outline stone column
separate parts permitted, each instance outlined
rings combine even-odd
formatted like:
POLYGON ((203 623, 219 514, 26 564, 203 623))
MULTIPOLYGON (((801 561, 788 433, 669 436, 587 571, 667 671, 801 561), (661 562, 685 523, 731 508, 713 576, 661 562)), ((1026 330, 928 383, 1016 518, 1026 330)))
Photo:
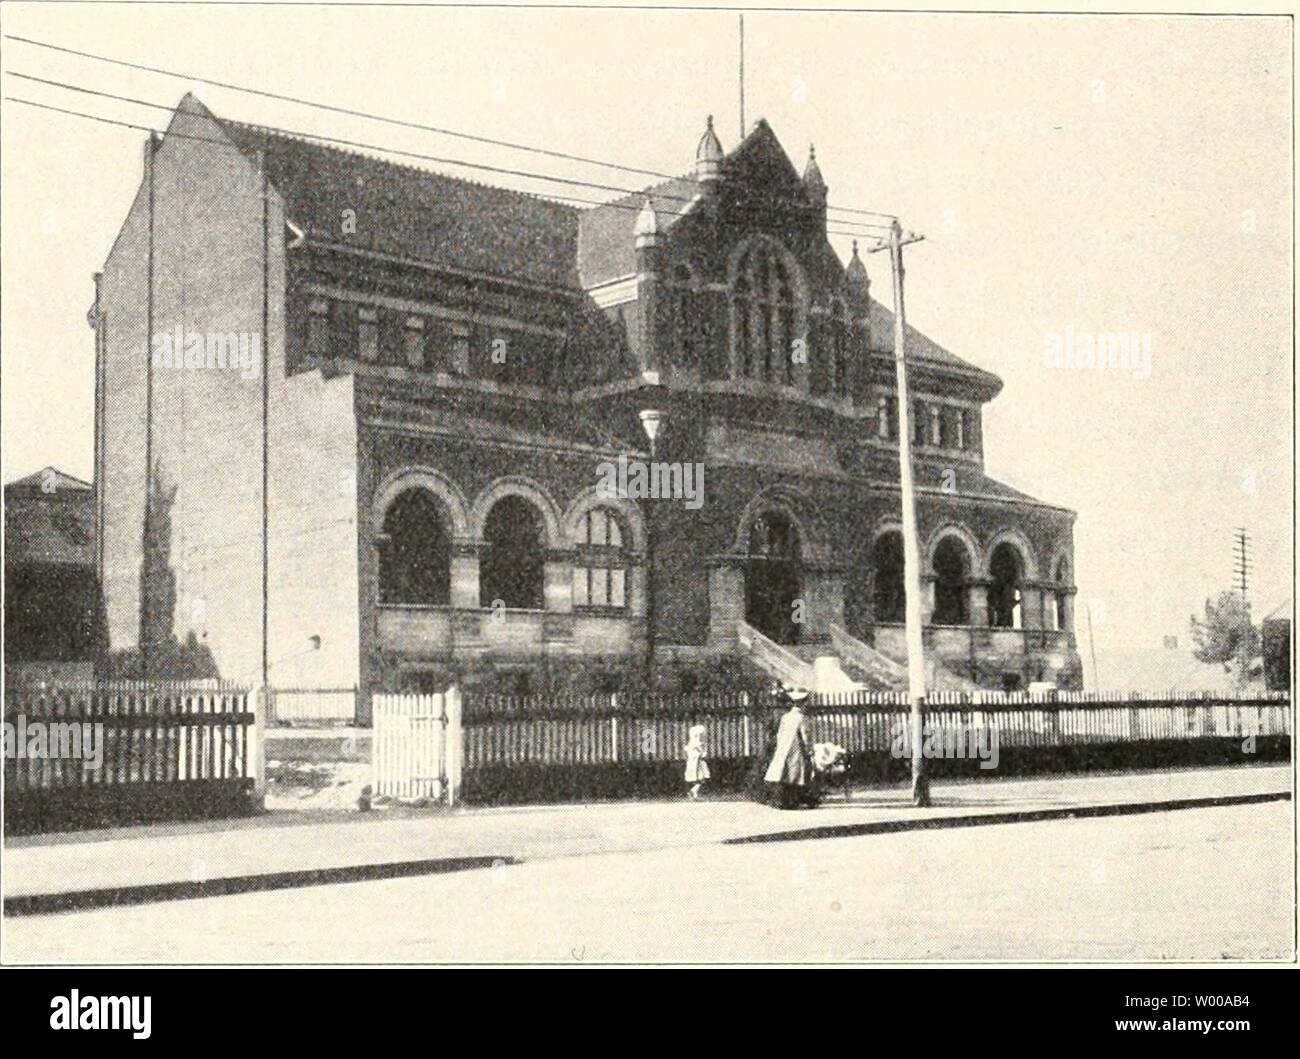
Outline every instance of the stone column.
POLYGON ((1069 644, 1073 647, 1076 642, 1074 622, 1075 597, 1077 593, 1077 588, 1072 587, 1061 590, 1058 594, 1061 618, 1061 630, 1065 635, 1069 644))
POLYGON ((450 594, 451 652, 454 657, 458 648, 469 642, 477 642, 480 636, 480 560, 482 545, 469 538, 458 537, 453 541, 450 572, 450 594))
POLYGON ((987 649, 991 643, 990 618, 988 600, 989 580, 975 578, 967 581, 968 601, 968 609, 970 621, 970 653, 971 679, 977 679, 976 660, 982 651, 987 649))
POLYGON ((1039 582, 1022 581, 1019 586, 1022 631, 1039 631, 1045 629, 1045 603, 1043 586, 1039 582))
POLYGON ((573 571, 572 552, 561 549, 552 549, 547 552, 543 575, 543 607, 549 613, 570 613, 573 609, 572 587, 573 583, 573 571))
POLYGON ((801 641, 819 641, 828 639, 830 634, 829 626, 833 623, 843 625, 844 617, 844 585, 842 572, 829 570, 804 570, 800 596, 804 603, 804 625, 801 632, 801 641))
POLYGON ((731 648, 736 643, 736 623, 744 618, 744 574, 740 559, 731 557, 718 557, 711 566, 709 572, 709 597, 710 605, 709 628, 709 647, 714 648, 731 648))
POLYGON ((937 576, 932 573, 921 573, 921 616, 923 626, 931 626, 935 607, 937 576))
POLYGON ((987 628, 990 624, 988 601, 988 590, 990 582, 984 579, 971 579, 966 582, 967 594, 967 607, 969 618, 969 623, 972 627, 987 628))
POLYGON ((450 567, 450 605, 456 609, 478 609, 480 605, 480 546, 470 538, 456 538, 453 543, 450 567))

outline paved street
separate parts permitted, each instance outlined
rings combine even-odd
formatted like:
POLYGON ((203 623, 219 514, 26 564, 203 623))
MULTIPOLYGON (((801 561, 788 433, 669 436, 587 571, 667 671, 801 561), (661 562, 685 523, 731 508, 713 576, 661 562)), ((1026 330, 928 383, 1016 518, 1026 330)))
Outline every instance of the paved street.
POLYGON ((6 919, 6 962, 121 962, 684 961, 995 960, 1285 959, 1292 953, 1292 807, 1289 801, 1136 815, 747 845, 714 845, 603 854, 579 853, 461 873, 6 919))
POLYGON ((789 814, 737 799, 635 801, 474 809, 312 814, 283 812, 236 820, 206 821, 22 837, 7 840, 2 861, 5 896, 255 875, 287 871, 387 864, 428 858, 481 857, 531 860, 590 853, 639 852, 695 846, 741 837, 814 827, 849 827, 973 817, 1012 812, 1044 812, 1284 792, 1292 788, 1288 765, 1267 765, 1099 775, 1053 776, 936 783, 931 809, 913 809, 906 787, 858 790, 848 802, 835 795, 816 811, 789 814))

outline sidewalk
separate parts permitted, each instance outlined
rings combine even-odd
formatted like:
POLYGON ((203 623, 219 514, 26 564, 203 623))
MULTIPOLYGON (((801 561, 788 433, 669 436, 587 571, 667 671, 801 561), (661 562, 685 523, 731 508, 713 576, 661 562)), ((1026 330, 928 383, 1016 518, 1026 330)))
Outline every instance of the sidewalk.
MULTIPOLYGON (((25 900, 40 895, 79 894, 69 905, 122 903, 486 867, 498 860, 509 862, 741 842, 830 837, 924 827, 1011 823, 1038 818, 1162 810, 1219 799, 1240 800, 1290 795, 1290 766, 1283 764, 1151 773, 996 780, 935 785, 930 809, 912 809, 905 789, 859 791, 851 802, 834 795, 820 809, 788 813, 740 800, 609 803, 428 811, 394 816, 379 812, 299 819, 302 814, 276 813, 252 819, 187 823, 12 839, 3 850, 3 877, 7 911, 19 911, 25 900)), ((61 905, 43 898, 27 910, 50 911, 61 905)))

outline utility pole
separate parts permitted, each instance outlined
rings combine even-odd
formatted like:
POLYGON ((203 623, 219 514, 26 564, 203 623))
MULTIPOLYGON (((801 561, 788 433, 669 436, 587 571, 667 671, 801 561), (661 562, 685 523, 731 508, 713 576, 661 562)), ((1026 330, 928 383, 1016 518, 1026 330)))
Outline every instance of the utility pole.
POLYGON ((1248 592, 1249 574, 1252 564, 1249 551, 1250 547, 1249 536, 1245 527, 1237 527, 1235 537, 1234 571, 1241 596, 1242 606, 1242 626, 1238 648, 1239 655, 1237 681, 1239 690, 1244 691, 1249 677, 1250 642, 1251 624, 1248 592))
POLYGON ((1085 604, 1090 651, 1094 676, 1094 691, 1100 691, 1101 689, 1099 678, 1091 612, 1090 604, 1085 604))
POLYGON ((911 455, 912 428, 905 348, 904 272, 902 247, 923 240, 923 236, 904 232, 895 217, 890 227, 888 241, 879 241, 870 251, 889 249, 893 279, 894 303, 894 346, 897 394, 902 526, 904 549, 905 612, 911 732, 912 797, 915 807, 926 807, 930 804, 928 779, 923 754, 926 698, 920 591, 920 552, 918 540, 911 455))
MULTIPOLYGON (((648 697, 654 689, 656 639, 657 604, 655 586, 656 540, 655 506, 653 497, 646 497, 645 612, 646 627, 644 669, 645 693, 648 697)), ((657 437, 663 422, 664 414, 661 410, 653 408, 641 409, 639 414, 649 445, 651 470, 653 474, 657 453, 657 437)))

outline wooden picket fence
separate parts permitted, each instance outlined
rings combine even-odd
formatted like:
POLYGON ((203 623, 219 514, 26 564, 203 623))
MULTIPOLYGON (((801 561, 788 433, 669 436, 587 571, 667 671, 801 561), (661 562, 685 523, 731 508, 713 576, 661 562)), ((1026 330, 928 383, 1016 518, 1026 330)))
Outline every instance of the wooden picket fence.
POLYGON ((267 726, 356 724, 358 692, 357 687, 275 687, 270 690, 266 721, 267 726))
POLYGON ((461 698, 454 688, 446 694, 418 695, 375 695, 373 701, 373 738, 372 749, 373 788, 375 796, 406 800, 445 800, 449 805, 455 802, 461 772, 461 698))
MULTIPOLYGON (((710 760, 749 758, 760 751, 773 714, 784 706, 770 696, 740 693, 727 695, 654 696, 623 700, 611 696, 514 698, 489 696, 465 699, 464 766, 467 772, 499 765, 585 765, 666 762, 680 759, 690 726, 704 724, 710 760)), ((1235 700, 1210 695, 1118 696, 1073 692, 1038 693, 937 693, 928 700, 928 719, 941 731, 988 727, 996 730, 1002 747, 1044 749, 1087 745, 1291 735, 1291 701, 1285 692, 1235 700)), ((838 743, 852 755, 889 751, 911 709, 906 694, 894 692, 859 692, 813 698, 806 707, 812 740, 838 743)))
POLYGON ((255 763, 251 755, 254 715, 249 688, 221 683, 183 684, 119 682, 104 684, 30 686, 5 691, 6 742, 13 741, 4 763, 6 830, 13 832, 57 829, 182 816, 224 815, 252 808, 255 763))

